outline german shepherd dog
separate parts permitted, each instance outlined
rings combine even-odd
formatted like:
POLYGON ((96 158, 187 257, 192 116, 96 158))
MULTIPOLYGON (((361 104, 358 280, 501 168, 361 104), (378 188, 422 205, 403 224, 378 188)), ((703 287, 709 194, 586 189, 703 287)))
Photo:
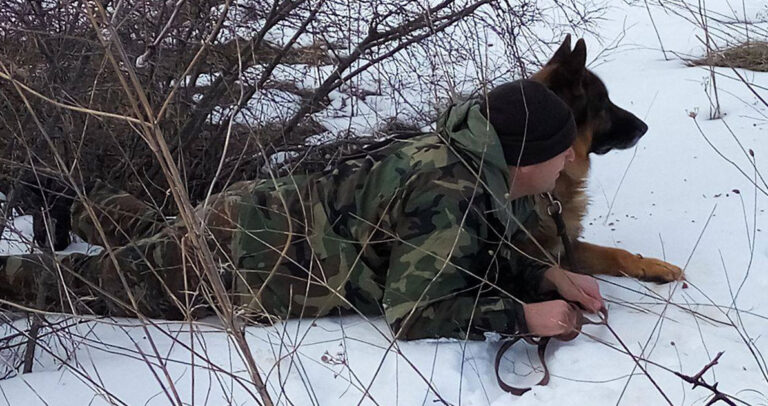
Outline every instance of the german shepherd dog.
MULTIPOLYGON (((577 137, 573 144, 575 160, 567 164, 557 181, 554 195, 561 200, 567 233, 572 242, 574 260, 578 265, 577 271, 581 273, 628 276, 647 281, 666 282, 683 279, 683 272, 679 267, 657 259, 648 258, 619 249, 594 245, 578 239, 583 230, 582 221, 585 216, 588 201, 585 190, 590 164, 590 154, 601 155, 615 149, 626 149, 635 145, 648 129, 647 125, 634 115, 611 102, 605 85, 596 75, 586 68, 586 46, 583 39, 579 39, 572 51, 569 34, 549 62, 530 78, 546 85, 569 105, 573 112, 577 126, 577 137)), ((553 221, 547 213, 548 201, 542 197, 537 197, 536 210, 542 220, 538 228, 530 231, 538 243, 548 251, 563 258, 564 250, 553 221)), ((524 248, 530 254, 540 257, 541 249, 532 245, 524 248)), ((573 264, 562 263, 565 268, 573 268, 573 264)))

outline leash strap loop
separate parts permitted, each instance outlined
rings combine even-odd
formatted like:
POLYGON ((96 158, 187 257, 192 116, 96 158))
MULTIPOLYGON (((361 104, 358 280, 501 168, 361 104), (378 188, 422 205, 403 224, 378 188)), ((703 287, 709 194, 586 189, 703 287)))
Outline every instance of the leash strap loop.
POLYGON ((545 337, 539 338, 537 342, 531 337, 516 336, 510 340, 503 342, 496 355, 495 362, 495 369, 497 381, 501 389, 516 396, 521 396, 533 388, 530 387, 524 388, 512 386, 503 381, 499 373, 500 362, 506 352, 516 343, 521 339, 530 344, 538 346, 538 356, 541 364, 544 370, 544 375, 542 378, 536 385, 547 385, 550 379, 550 375, 545 360, 545 356, 546 348, 550 340, 550 337, 545 337))
MULTIPOLYGON (((517 387, 507 384, 501 377, 499 372, 500 362, 506 352, 515 344, 522 339, 526 343, 537 346, 538 357, 544 371, 544 375, 536 385, 541 386, 547 385, 550 379, 550 375, 545 356, 547 346, 551 340, 551 337, 541 337, 537 338, 529 336, 522 336, 518 335, 507 341, 503 342, 496 355, 495 360, 495 371, 497 382, 501 389, 516 396, 521 396, 532 389, 532 387, 517 387)), ((599 320, 595 321, 587 318, 582 312, 580 325, 603 325, 607 326, 608 320, 608 314, 606 309, 601 309, 598 314, 599 320)))

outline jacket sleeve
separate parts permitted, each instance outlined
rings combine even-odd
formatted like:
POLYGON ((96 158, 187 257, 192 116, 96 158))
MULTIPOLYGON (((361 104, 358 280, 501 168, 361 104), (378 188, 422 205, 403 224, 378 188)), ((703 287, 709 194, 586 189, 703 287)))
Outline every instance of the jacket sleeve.
POLYGON ((502 260, 491 248, 498 244, 488 244, 488 224, 485 217, 483 188, 475 183, 464 168, 456 166, 421 173, 409 181, 394 227, 397 240, 392 249, 383 300, 385 316, 398 339, 434 338, 438 337, 484 339, 484 332, 514 333, 527 332, 521 303, 507 290, 499 291, 484 280, 494 283, 498 280, 498 272, 504 270, 515 271, 516 261, 502 260))

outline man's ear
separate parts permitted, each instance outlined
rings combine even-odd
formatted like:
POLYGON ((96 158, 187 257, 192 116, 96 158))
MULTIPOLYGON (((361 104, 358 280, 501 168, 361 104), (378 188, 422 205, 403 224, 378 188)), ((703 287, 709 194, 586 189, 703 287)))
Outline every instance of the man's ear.
POLYGON ((521 174, 527 174, 531 173, 534 169, 532 165, 526 165, 528 166, 524 166, 516 167, 517 172, 521 174))
POLYGON ((526 167, 518 167, 510 165, 511 166, 508 166, 509 171, 510 179, 511 180, 520 176, 524 173, 528 173, 521 170, 526 167))

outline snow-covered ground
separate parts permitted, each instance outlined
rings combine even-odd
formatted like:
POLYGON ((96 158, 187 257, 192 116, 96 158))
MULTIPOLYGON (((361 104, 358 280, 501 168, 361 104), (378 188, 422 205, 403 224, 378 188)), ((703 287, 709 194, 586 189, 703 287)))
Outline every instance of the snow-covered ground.
MULTIPOLYGON (((665 61, 646 9, 617 3, 598 30, 607 43, 627 30, 618 47, 597 57, 592 68, 607 84, 613 101, 645 119, 651 129, 636 148, 593 158, 590 192, 592 199, 584 237, 588 241, 666 259, 685 268, 687 283, 656 285, 620 278, 601 278, 601 289, 609 304, 610 324, 633 353, 653 362, 640 362, 673 405, 704 405, 710 392, 683 382, 669 370, 694 375, 723 350, 719 363, 703 376, 706 381, 747 404, 768 404, 768 374, 764 357, 768 351, 768 213, 768 185, 761 176, 768 176, 768 111, 729 68, 716 69, 724 120, 708 120, 709 100, 704 90, 708 69, 687 67, 674 53, 665 61), (747 151, 754 150, 757 174, 747 151)), ((434 404, 469 405, 543 404, 574 405, 652 405, 668 403, 630 356, 621 353, 615 337, 603 326, 588 326, 575 341, 553 343, 548 354, 551 382, 516 399, 498 388, 493 370, 497 342, 420 341, 391 343, 383 320, 346 317, 288 321, 269 328, 247 327, 247 338, 276 403, 298 405, 430 405, 434 404)), ((0 381, 0 405, 168 404, 257 404, 258 396, 235 349, 213 319, 194 325, 161 322, 145 329, 134 320, 99 320, 73 326, 41 351, 34 372, 0 381)), ((683 19, 654 8, 654 17, 665 49, 683 55, 700 55, 703 48, 695 36, 702 32, 683 19)), ((519 343, 501 365, 505 379, 522 386, 536 381, 529 364, 536 354, 519 343)), ((765 98, 768 74, 740 71, 765 98)), ((749 1, 748 16, 767 11, 768 1, 749 1)), ((592 60, 603 48, 596 40, 586 37, 592 60)), ((0 349, 0 362, 13 363, 10 351, 0 349)))

